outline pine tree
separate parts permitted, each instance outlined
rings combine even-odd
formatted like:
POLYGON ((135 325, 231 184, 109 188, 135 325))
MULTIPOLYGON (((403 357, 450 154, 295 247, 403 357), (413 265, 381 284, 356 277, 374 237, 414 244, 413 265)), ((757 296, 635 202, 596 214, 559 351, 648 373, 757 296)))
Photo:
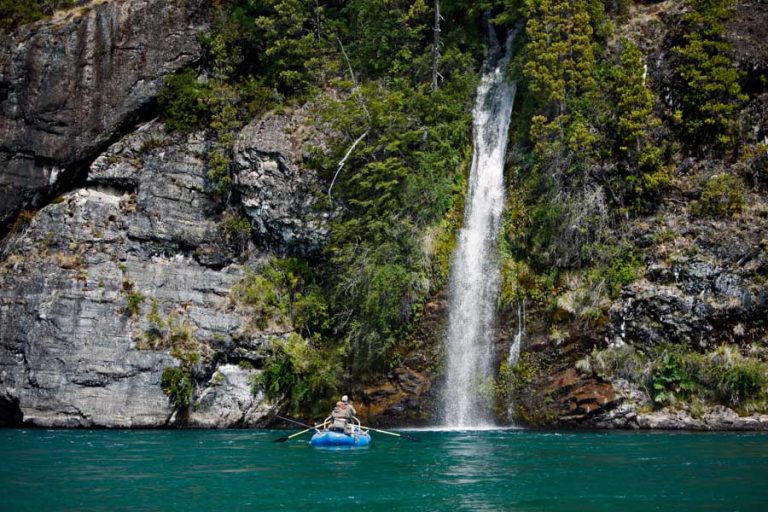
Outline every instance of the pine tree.
POLYGON ((588 11, 588 3, 584 0, 527 0, 525 9, 527 18, 526 31, 529 41, 526 51, 528 58, 524 65, 523 71, 529 82, 529 88, 537 97, 543 111, 554 111, 555 116, 565 114, 568 99, 582 92, 593 84, 593 72, 595 60, 592 44, 592 36, 593 32, 588 11))
POLYGON ((654 96, 645 81, 646 70, 640 50, 634 43, 625 39, 622 43, 619 65, 612 68, 611 85, 616 107, 615 136, 619 166, 622 170, 620 187, 623 191, 626 202, 638 208, 642 206, 642 200, 656 192, 668 183, 668 178, 662 167, 660 146, 652 139, 652 131, 660 125, 660 120, 653 114, 654 96))
POLYGON ((733 65, 728 55, 729 45, 722 37, 725 30, 725 24, 731 14, 735 0, 690 0, 691 11, 682 18, 685 26, 684 44, 673 49, 679 62, 677 69, 679 82, 677 92, 680 102, 679 116, 682 120, 684 131, 692 147, 714 143, 717 147, 724 148, 734 141, 737 124, 736 116, 747 97, 742 93, 739 81, 742 74, 733 65))

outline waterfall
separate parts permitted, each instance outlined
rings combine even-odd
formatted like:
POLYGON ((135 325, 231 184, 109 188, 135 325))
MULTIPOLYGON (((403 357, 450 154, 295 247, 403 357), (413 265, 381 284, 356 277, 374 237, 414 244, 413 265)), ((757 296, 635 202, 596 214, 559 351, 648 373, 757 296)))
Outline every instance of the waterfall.
POLYGON ((509 350, 507 362, 512 369, 517 363, 519 358, 522 341, 524 333, 525 303, 524 301, 519 301, 517 310, 518 322, 518 329, 509 350))
POLYGON ((468 195, 464 216, 464 224, 460 232, 451 272, 448 327, 446 341, 445 383, 442 395, 442 420, 445 426, 456 428, 479 428, 492 425, 490 401, 488 394, 483 392, 492 377, 493 342, 496 302, 499 283, 499 271, 496 259, 496 241, 505 199, 503 172, 509 126, 516 85, 506 79, 512 44, 516 31, 510 31, 504 49, 500 47, 490 26, 491 48, 485 62, 473 112, 473 154, 468 195))

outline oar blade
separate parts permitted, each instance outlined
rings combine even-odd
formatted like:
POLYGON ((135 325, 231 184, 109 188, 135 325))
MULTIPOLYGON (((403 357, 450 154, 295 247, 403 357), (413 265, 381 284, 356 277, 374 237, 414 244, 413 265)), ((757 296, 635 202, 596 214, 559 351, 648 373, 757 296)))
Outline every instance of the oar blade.
POLYGON ((273 440, 274 443, 282 443, 288 441, 288 437, 282 437, 273 440))
POLYGON ((406 434, 401 433, 388 431, 374 428, 370 427, 361 427, 372 431, 377 432, 388 435, 404 438, 411 441, 417 442, 421 441, 417 438, 406 434))

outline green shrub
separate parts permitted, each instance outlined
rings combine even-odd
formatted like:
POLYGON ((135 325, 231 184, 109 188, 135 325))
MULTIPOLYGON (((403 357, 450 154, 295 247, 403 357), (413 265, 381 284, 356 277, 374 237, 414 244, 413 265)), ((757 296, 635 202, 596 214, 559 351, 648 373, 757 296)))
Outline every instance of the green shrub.
POLYGON ((310 411, 314 414, 326 412, 330 404, 328 400, 336 394, 343 372, 340 358, 342 350, 322 350, 297 334, 292 333, 287 340, 274 339, 272 343, 273 355, 267 360, 263 371, 252 385, 254 394, 263 391, 271 399, 286 398, 291 412, 310 411))
POLYGON ((661 358, 657 363, 654 369, 652 377, 652 398, 654 402, 659 405, 670 405, 674 404, 679 400, 688 397, 693 389, 693 384, 690 376, 686 368, 685 359, 683 353, 676 349, 670 349, 664 351, 661 358))
POLYGON ((161 377, 161 385, 163 390, 175 407, 181 409, 189 406, 194 390, 194 382, 189 371, 181 367, 169 367, 164 370, 161 377))
POLYGON ((751 398, 756 398, 763 393, 766 385, 765 365, 757 361, 746 361, 737 364, 719 374, 717 380, 719 385, 718 389, 722 397, 731 404, 738 405, 751 398))
POLYGON ((245 278, 235 285, 232 290, 232 296, 238 302, 248 307, 250 311, 253 325, 256 329, 265 330, 270 324, 283 325, 289 323, 289 308, 286 296, 275 283, 266 276, 248 271, 245 278))
POLYGON ((593 350, 589 357, 592 369, 599 377, 608 378, 618 377, 639 384, 643 384, 647 376, 648 363, 647 356, 630 345, 624 345, 622 346, 609 348, 604 350, 593 350))
POLYGON ((237 364, 237 365, 240 369, 247 370, 253 370, 254 366, 250 361, 246 360, 240 360, 237 364))
POLYGON ((139 341, 137 348, 143 350, 157 350, 166 347, 164 329, 166 325, 165 321, 160 313, 157 298, 152 298, 150 310, 146 318, 149 325, 145 330, 143 336, 139 341))
POLYGON ((151 138, 144 141, 139 149, 139 153, 143 154, 148 153, 158 148, 166 146, 169 143, 164 139, 151 138))
POLYGON ((126 294, 126 311, 129 316, 137 316, 140 312, 140 308, 141 304, 145 301, 145 297, 141 293, 137 291, 132 291, 126 294))
POLYGON ((724 346, 709 355, 704 375, 707 379, 704 383, 720 402, 733 406, 743 406, 747 401, 764 399, 768 383, 768 364, 758 360, 741 356, 737 349, 724 346))
POLYGON ((251 223, 248 217, 233 212, 229 212, 222 217, 221 225, 225 238, 228 242, 242 251, 246 248, 251 238, 251 223))
POLYGON ((741 212, 745 205, 745 187, 743 181, 737 176, 727 173, 723 173, 711 177, 707 182, 701 194, 700 199, 691 205, 691 209, 693 214, 701 216, 716 217, 729 217, 741 212))
POLYGON ((210 91, 210 86, 197 80, 197 71, 189 68, 167 78, 158 95, 158 102, 168 130, 186 133, 201 129, 207 126, 210 120, 210 113, 205 101, 210 91))
POLYGON ((171 348, 170 355, 181 362, 182 367, 189 369, 201 362, 203 355, 202 351, 210 348, 198 341, 196 336, 194 324, 188 320, 179 317, 177 313, 173 312, 169 316, 167 322, 168 326, 167 343, 171 348))
POLYGON ((4 32, 12 30, 19 26, 39 20, 51 15, 56 10, 70 7, 79 3, 83 3, 82 0, 0 0, 0 32, 4 32))
POLYGON ((610 262, 604 269, 604 276, 609 294, 611 298, 618 298, 620 292, 623 287, 630 284, 636 280, 641 264, 639 255, 635 252, 622 247, 615 247, 611 252, 615 255, 610 258, 610 262))

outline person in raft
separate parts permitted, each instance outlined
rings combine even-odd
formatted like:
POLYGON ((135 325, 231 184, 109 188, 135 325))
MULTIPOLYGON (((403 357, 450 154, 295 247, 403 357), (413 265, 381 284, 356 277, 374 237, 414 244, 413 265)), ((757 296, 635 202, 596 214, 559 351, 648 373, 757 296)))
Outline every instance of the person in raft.
POLYGON ((331 414, 332 423, 330 429, 333 431, 344 432, 352 429, 352 421, 356 415, 356 411, 354 407, 350 402, 348 396, 344 395, 336 404, 331 414))

